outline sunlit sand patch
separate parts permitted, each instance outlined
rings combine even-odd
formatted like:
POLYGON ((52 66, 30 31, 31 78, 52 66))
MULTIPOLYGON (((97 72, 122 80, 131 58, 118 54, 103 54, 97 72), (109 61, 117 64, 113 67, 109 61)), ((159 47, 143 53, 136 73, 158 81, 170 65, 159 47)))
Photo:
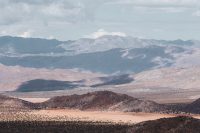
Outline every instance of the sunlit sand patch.
POLYGON ((34 103, 38 103, 43 102, 48 100, 50 98, 20 98, 20 99, 34 103))
POLYGON ((52 118, 58 117, 62 118, 63 117, 68 118, 71 120, 90 121, 99 121, 106 122, 123 123, 137 123, 150 120, 155 120, 161 118, 167 118, 176 116, 177 115, 170 114, 166 114, 148 113, 144 113, 120 112, 113 112, 95 111, 87 111, 73 110, 63 109, 59 109, 57 110, 46 110, 32 111, 31 114, 43 116, 43 115, 47 116, 51 119, 52 118))

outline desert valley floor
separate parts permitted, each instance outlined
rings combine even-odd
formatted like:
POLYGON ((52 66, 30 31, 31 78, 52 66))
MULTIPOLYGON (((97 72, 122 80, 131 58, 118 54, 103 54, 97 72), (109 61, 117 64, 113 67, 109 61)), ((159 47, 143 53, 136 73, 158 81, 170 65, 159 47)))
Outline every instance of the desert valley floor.
MULTIPOLYGON (((45 120, 45 118, 48 118, 48 120, 52 120, 69 121, 86 121, 91 122, 89 121, 98 122, 108 122, 115 123, 130 124, 134 124, 146 121, 159 119, 162 118, 170 118, 178 116, 190 116, 197 119, 200 119, 200 115, 196 115, 170 114, 149 113, 140 113, 128 112, 124 112, 100 111, 82 111, 78 110, 60 109, 56 109, 52 110, 43 110, 37 111, 25 112, 24 114, 36 116, 40 116, 41 119, 39 121, 45 120)), ((20 115, 23 115, 23 113, 20 113, 20 115)))

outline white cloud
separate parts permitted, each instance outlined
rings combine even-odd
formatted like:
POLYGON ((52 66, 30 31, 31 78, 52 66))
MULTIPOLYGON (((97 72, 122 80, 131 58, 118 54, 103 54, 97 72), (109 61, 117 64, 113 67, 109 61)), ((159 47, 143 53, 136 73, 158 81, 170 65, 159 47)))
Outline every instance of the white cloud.
MULTIPOLYGON (((188 14, 199 16, 200 13, 193 11, 200 9, 200 0, 42 0, 0 0, 0 35, 26 36, 37 37, 43 37, 47 38, 52 35, 56 38, 64 40, 69 39, 77 39, 90 32, 96 30, 97 27, 103 27, 106 29, 112 29, 115 31, 126 31, 127 34, 151 38, 162 36, 171 36, 172 31, 173 34, 179 37, 179 30, 173 31, 171 29, 179 28, 180 30, 181 25, 177 24, 179 22, 173 22, 179 19, 175 15, 169 16, 172 13, 179 13, 182 24, 190 23, 191 27, 184 27, 184 29, 191 32, 184 32, 185 36, 189 38, 198 34, 191 34, 198 32, 198 24, 192 27, 194 21, 190 20, 188 14), (157 27, 165 29, 164 24, 168 25, 168 28, 171 33, 169 34, 152 34, 148 32, 157 27), (26 33, 27 29, 35 31, 32 34, 26 33)), ((90 36, 94 38, 103 35, 113 35, 109 32, 104 30, 100 30, 90 36)), ((115 34, 123 36, 126 34, 119 32, 113 32, 115 34)), ((193 17, 192 19, 197 19, 193 17)))
POLYGON ((159 7, 157 8, 164 7, 185 7, 190 8, 199 7, 200 5, 200 1, 198 0, 147 0, 149 1, 145 0, 118 0, 114 2, 110 2, 110 3, 117 4, 131 4, 135 6, 144 7, 159 7))
POLYGON ((23 32, 17 36, 22 37, 26 38, 31 37, 31 31, 24 31, 26 32, 23 32))
POLYGON ((45 22, 54 22, 61 21, 73 23, 75 22, 82 21, 86 20, 87 18, 84 7, 81 5, 77 3, 73 3, 69 0, 54 0, 56 1, 50 0, 41 1, 37 0, 34 1, 30 0, 7 0, 9 1, 0 0, 0 13, 1 11, 0 18, 0 25, 5 25, 18 23, 23 22, 36 21, 41 23, 42 21, 45 22))
POLYGON ((197 11, 192 14, 193 16, 197 16, 200 17, 200 10, 197 11))
POLYGON ((57 39, 52 35, 51 35, 46 39, 57 39))
POLYGON ((124 37, 127 35, 125 33, 121 32, 109 32, 103 29, 99 29, 98 31, 93 33, 89 35, 84 36, 84 37, 89 38, 91 38, 95 39, 106 35, 116 36, 120 36, 124 37))
POLYGON ((0 32, 0 36, 5 36, 9 35, 14 36, 27 38, 32 37, 33 32, 34 34, 33 30, 21 31, 23 30, 18 31, 20 30, 16 30, 12 29, 14 30, 6 29, 8 30, 3 30, 0 32))
POLYGON ((107 2, 107 4, 114 4, 120 5, 131 6, 135 9, 137 9, 148 12, 152 13, 153 12, 158 12, 175 13, 179 13, 191 10, 200 8, 200 1, 198 0, 147 0, 117 0, 113 1, 107 2))
POLYGON ((186 8, 179 8, 171 7, 168 7, 164 8, 158 8, 161 10, 168 13, 178 13, 182 12, 186 10, 186 8))

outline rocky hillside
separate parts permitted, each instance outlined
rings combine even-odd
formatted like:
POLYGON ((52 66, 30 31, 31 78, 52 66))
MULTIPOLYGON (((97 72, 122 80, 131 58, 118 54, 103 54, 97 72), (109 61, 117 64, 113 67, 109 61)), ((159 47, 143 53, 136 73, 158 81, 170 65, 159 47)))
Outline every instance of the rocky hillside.
POLYGON ((200 99, 198 99, 190 103, 175 104, 169 105, 168 104, 169 109, 170 107, 173 112, 174 113, 180 113, 180 112, 184 113, 199 114, 200 114, 200 99))
POLYGON ((150 101, 145 101, 134 98, 124 94, 120 94, 108 91, 97 91, 99 92, 94 92, 81 95, 61 96, 52 98, 49 100, 45 102, 41 103, 41 107, 44 108, 67 108, 85 110, 98 110, 109 111, 107 110, 114 111, 119 111, 148 112, 158 112, 166 110, 167 108, 166 106, 158 104, 154 102, 150 101))
POLYGON ((200 99, 198 99, 193 102, 184 106, 183 108, 182 106, 182 111, 184 112, 198 114, 200 113, 200 99))
POLYGON ((33 133, 37 132, 44 133, 49 132, 47 133, 52 133, 56 132, 63 133, 94 133, 198 133, 200 130, 200 120, 188 117, 181 116, 179 117, 169 118, 165 118, 157 120, 144 122, 135 125, 129 124, 106 123, 101 122, 69 121, 10 121, 12 122, 2 121, 0 123, 2 132, 11 133, 19 132, 22 133, 33 133))
POLYGON ((36 109, 37 107, 35 104, 22 100, 15 98, 10 97, 2 95, 0 95, 0 112, 13 111, 22 111, 32 109, 36 109))
POLYGON ((85 110, 96 111, 112 111, 133 112, 146 112, 173 113, 187 113, 200 114, 200 99, 188 104, 159 104, 155 102, 151 101, 138 99, 125 94, 121 94, 109 91, 95 91, 97 92, 86 93, 88 94, 77 95, 77 94, 65 96, 57 96, 50 99, 44 102, 40 103, 33 103, 22 100, 17 98, 9 97, 4 95, 0 95, 0 112, 3 111, 16 111, 34 109, 44 109, 48 108, 57 109, 55 108, 66 109, 64 108, 73 109, 85 110))
POLYGON ((200 131, 200 120, 189 117, 179 116, 180 117, 170 118, 164 118, 157 120, 144 122, 139 124, 137 124, 132 128, 128 130, 128 133, 196 133, 200 131))

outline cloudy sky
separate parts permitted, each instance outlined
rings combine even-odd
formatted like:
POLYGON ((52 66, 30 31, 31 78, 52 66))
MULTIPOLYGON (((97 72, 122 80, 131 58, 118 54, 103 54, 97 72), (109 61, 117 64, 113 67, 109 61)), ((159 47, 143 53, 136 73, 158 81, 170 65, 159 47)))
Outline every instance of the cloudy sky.
POLYGON ((165 39, 196 39, 200 40, 200 0, 0 0, 0 36, 7 35, 26 37, 54 38, 62 40, 75 39, 83 37, 90 37, 94 38, 106 34, 126 36, 127 35, 144 38, 165 39))

